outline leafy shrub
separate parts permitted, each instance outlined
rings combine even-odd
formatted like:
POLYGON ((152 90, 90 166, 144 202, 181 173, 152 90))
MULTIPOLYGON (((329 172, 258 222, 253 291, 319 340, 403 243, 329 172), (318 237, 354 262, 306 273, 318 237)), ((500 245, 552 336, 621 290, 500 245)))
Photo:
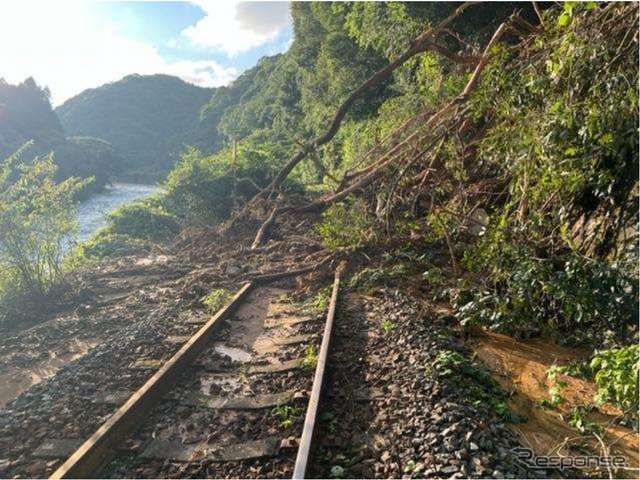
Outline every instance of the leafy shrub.
POLYGON ((335 204, 329 207, 323 214, 322 220, 318 227, 318 231, 322 238, 324 245, 329 249, 333 250, 345 247, 356 248, 363 245, 373 237, 373 224, 367 211, 366 204, 361 199, 357 199, 350 202, 335 204))
POLYGON ((121 235, 126 235, 135 239, 152 240, 161 240, 169 238, 175 235, 179 232, 180 228, 179 224, 175 216, 167 212, 160 202, 157 197, 153 198, 140 200, 124 205, 109 213, 107 220, 107 231, 112 234, 121 235))
POLYGON ((553 260, 539 258, 525 246, 510 243, 502 236, 493 236, 476 246, 476 252, 466 256, 467 265, 476 270, 490 272, 485 280, 486 286, 457 301, 457 315, 462 324, 481 324, 493 329, 510 333, 529 334, 542 331, 567 333, 571 337, 564 340, 579 343, 591 341, 608 333, 620 341, 624 339, 628 327, 634 324, 637 317, 637 285, 631 274, 615 265, 609 265, 603 261, 589 259, 571 251, 553 260))
POLYGON ((59 183, 54 182, 57 169, 52 155, 35 159, 31 162, 19 164, 20 157, 26 146, 0 164, 0 301, 24 292, 32 295, 32 301, 40 301, 46 296, 53 285, 61 280, 66 271, 63 259, 64 247, 69 237, 75 232, 76 226, 74 215, 74 195, 88 183, 72 178, 59 183))
MULTIPOLYGON (((166 205, 174 213, 196 223, 221 221, 228 218, 236 204, 245 201, 269 184, 273 175, 278 169, 282 153, 276 144, 267 141, 247 139, 238 145, 235 160, 231 149, 226 149, 210 156, 203 156, 198 150, 190 149, 183 155, 179 164, 171 171, 165 184, 166 194, 166 205)), ((291 191, 300 190, 297 181, 289 179, 285 183, 284 188, 291 191)))
POLYGON ((203 303, 211 314, 215 314, 229 301, 231 297, 231 293, 227 290, 222 288, 218 288, 213 290, 202 299, 203 303))
POLYGON ((74 213, 74 199, 78 192, 88 184, 89 180, 81 181, 71 178, 59 183, 55 183, 57 168, 51 155, 20 164, 20 157, 24 148, 0 164, 0 321, 18 322, 23 319, 31 321, 42 312, 45 302, 64 296, 66 292, 62 290, 64 275, 78 267, 78 258, 74 256, 64 256, 65 248, 76 229, 74 213))
POLYGON ((608 402, 637 417, 639 409, 639 389, 638 385, 639 379, 639 349, 638 344, 624 348, 600 351, 595 354, 590 365, 595 375, 595 381, 597 388, 596 401, 601 403, 608 402))

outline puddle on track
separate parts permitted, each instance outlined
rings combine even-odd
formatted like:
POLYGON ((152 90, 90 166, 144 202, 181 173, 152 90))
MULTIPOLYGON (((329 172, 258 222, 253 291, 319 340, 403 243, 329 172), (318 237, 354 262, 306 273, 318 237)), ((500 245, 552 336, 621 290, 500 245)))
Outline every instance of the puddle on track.
POLYGON ((50 352, 50 357, 46 360, 27 367, 10 367, 0 373, 0 407, 4 407, 9 402, 31 387, 52 376, 62 367, 71 362, 83 356, 90 350, 102 341, 99 339, 75 339, 63 346, 61 353, 54 352, 50 352))
POLYGON ((214 346, 214 350, 221 355, 229 357, 232 361, 244 363, 249 362, 253 358, 253 354, 241 348, 229 346, 225 344, 221 343, 215 343, 214 346))

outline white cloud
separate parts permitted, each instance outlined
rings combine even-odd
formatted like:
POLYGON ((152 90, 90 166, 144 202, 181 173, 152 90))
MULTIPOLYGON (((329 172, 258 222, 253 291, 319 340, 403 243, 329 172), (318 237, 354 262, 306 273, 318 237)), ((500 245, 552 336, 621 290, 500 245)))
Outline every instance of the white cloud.
POLYGON ((234 68, 224 68, 214 61, 165 61, 154 47, 129 38, 119 33, 117 29, 103 25, 88 3, 0 3, 0 76, 13 83, 18 82, 29 76, 33 76, 39 84, 48 86, 51 90, 53 103, 58 104, 85 89, 95 87, 133 73, 145 74, 164 73, 179 76, 189 82, 204 86, 216 86, 228 83, 238 74, 234 68))
POLYGON ((194 3, 204 10, 206 15, 195 24, 187 28, 182 32, 182 36, 194 45, 205 47, 213 47, 225 51, 230 57, 267 43, 273 40, 286 28, 290 25, 289 2, 249 2, 206 0, 195 0, 194 3))

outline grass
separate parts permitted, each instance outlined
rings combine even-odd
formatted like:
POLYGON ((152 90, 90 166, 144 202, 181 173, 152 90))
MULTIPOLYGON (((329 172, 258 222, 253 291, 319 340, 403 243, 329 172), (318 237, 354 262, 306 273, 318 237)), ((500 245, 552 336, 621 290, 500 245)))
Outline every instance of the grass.
POLYGON ((271 415, 278 420, 280 426, 284 428, 288 428, 292 427, 294 423, 296 418, 300 416, 301 412, 299 408, 288 405, 279 405, 271 411, 271 415))
POLYGON ((318 360, 318 355, 316 349, 313 345, 308 345, 305 349, 302 361, 302 365, 306 368, 311 370, 317 366, 318 360))
POLYGON ((208 294, 202 298, 202 302, 205 306, 210 314, 214 314, 218 312, 229 300, 231 298, 231 294, 228 290, 221 288, 217 288, 219 289, 214 289, 208 294))

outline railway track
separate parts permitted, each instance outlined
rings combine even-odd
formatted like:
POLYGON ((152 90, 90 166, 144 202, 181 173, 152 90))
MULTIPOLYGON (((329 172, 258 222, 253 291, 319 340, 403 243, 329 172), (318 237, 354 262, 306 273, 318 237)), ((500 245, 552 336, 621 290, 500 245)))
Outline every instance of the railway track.
POLYGON ((122 404, 92 435, 78 446, 70 440, 61 439, 50 441, 50 458, 66 458, 50 478, 126 477, 256 477, 271 476, 305 478, 311 453, 313 437, 327 361, 342 269, 336 269, 331 298, 326 313, 312 313, 304 303, 291 298, 288 290, 251 283, 245 284, 225 306, 189 337, 178 337, 172 340, 183 344, 174 355, 161 365, 146 365, 158 369, 136 392, 112 392, 122 404))

